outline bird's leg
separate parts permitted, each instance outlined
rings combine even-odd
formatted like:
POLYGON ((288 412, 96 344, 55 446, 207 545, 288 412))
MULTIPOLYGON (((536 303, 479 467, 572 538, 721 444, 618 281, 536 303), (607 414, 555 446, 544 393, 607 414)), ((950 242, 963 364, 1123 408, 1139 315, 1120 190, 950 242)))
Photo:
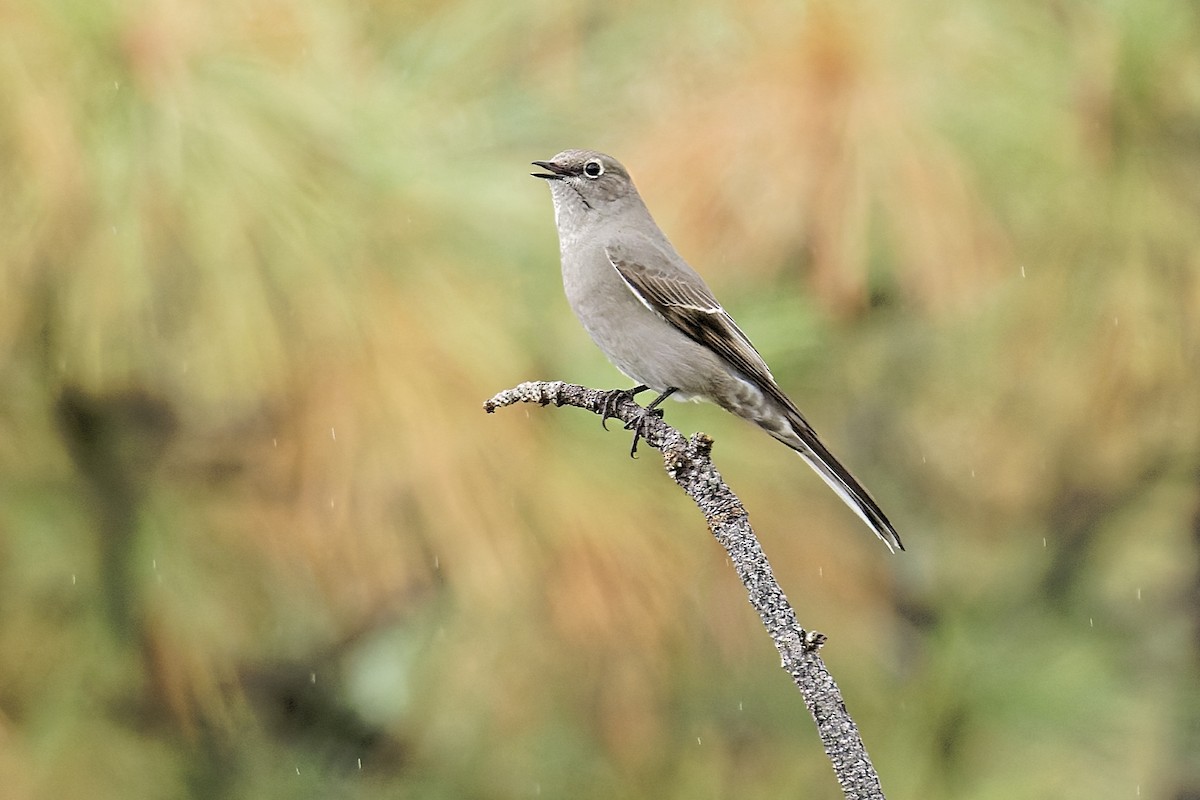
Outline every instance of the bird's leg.
POLYGON ((634 434, 630 452, 631 458, 636 456, 637 445, 640 439, 644 437, 644 425, 648 416, 663 418, 664 410, 659 407, 661 403, 677 391, 677 387, 669 387, 645 407, 645 414, 636 421, 628 423, 624 426, 626 430, 633 430, 634 434))
POLYGON ((622 400, 627 398, 633 401, 637 394, 649 390, 648 386, 640 384, 630 389, 616 389, 606 392, 601 408, 602 426, 607 431, 607 420, 616 417, 615 410, 618 403, 622 400))
POLYGON ((678 387, 669 387, 646 407, 646 411, 651 412, 656 412, 655 415, 662 419, 664 413, 659 407, 661 403, 678 391, 678 387))

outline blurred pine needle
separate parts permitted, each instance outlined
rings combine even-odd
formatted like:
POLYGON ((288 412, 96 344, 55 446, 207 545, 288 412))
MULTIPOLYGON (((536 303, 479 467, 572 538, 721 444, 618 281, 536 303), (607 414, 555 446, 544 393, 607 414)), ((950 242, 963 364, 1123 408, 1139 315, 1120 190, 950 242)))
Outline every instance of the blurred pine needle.
POLYGON ((668 414, 712 432, 784 582, 837 645, 828 653, 890 792, 931 797, 1194 794, 1197 708, 1196 517, 1200 435, 1200 21, 1194 8, 1167 0, 1094 5, 783 3, 605 6, 163 0, 128 2, 0 2, 0 756, 5 797, 257 796, 775 796, 829 780, 826 766, 719 554, 652 465, 627 460, 622 439, 566 413, 484 416, 480 400, 525 378, 622 382, 586 341, 561 302, 549 202, 522 165, 572 145, 611 149, 629 165, 661 223, 747 327, 811 419, 900 522, 912 552, 888 563, 803 467, 715 409, 670 408, 668 414))

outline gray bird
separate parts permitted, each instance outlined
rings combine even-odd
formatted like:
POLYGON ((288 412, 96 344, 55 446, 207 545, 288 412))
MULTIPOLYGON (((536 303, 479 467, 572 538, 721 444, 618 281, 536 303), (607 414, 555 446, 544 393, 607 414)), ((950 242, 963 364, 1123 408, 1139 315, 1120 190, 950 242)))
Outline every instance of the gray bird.
POLYGON ((594 341, 620 371, 639 385, 624 393, 632 395, 650 388, 660 394, 648 407, 653 412, 666 397, 707 400, 755 424, 798 453, 871 528, 889 548, 905 549, 896 531, 870 494, 829 452, 792 401, 781 390, 758 351, 716 299, 701 277, 683 260, 654 221, 623 165, 609 155, 587 150, 565 150, 550 160, 531 163, 548 171, 531 175, 547 180, 552 192, 561 253, 563 281, 568 302, 594 341))

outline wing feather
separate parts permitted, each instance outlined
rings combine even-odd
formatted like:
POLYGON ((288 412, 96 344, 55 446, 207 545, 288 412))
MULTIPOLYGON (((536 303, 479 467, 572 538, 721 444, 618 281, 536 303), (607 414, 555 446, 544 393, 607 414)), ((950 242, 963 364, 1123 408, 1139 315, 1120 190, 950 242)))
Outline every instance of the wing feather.
POLYGON ((799 452, 830 486, 840 495, 889 547, 904 548, 893 526, 867 491, 819 440, 816 433, 793 403, 776 384, 765 362, 750 340, 718 302, 700 276, 678 258, 650 242, 639 242, 638 257, 634 259, 626 246, 616 245, 605 248, 609 261, 631 291, 643 304, 694 341, 717 354, 746 379, 787 410, 791 427, 804 445, 799 452))
POLYGON ((684 265, 672 262, 656 248, 639 247, 640 259, 632 258, 625 247, 617 245, 606 248, 609 261, 630 289, 640 301, 690 338, 716 353, 738 372, 783 406, 799 414, 794 405, 778 387, 767 365, 750 340, 718 302, 699 275, 684 265))

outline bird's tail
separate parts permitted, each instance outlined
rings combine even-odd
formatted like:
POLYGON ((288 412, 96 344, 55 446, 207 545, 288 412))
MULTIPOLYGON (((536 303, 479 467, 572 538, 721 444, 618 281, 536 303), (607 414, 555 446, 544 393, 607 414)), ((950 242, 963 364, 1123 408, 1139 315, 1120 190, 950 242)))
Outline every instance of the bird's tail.
POLYGON ((897 532, 873 498, 857 480, 825 447, 819 440, 815 432, 799 413, 789 409, 786 429, 774 429, 762 423, 764 428, 773 436, 796 451, 844 501, 876 534, 892 552, 905 549, 897 532))

